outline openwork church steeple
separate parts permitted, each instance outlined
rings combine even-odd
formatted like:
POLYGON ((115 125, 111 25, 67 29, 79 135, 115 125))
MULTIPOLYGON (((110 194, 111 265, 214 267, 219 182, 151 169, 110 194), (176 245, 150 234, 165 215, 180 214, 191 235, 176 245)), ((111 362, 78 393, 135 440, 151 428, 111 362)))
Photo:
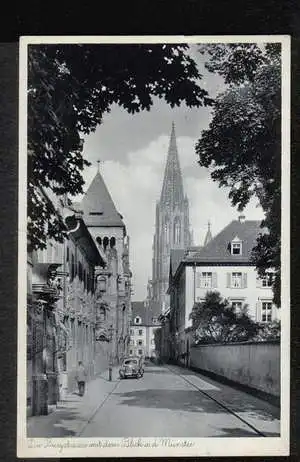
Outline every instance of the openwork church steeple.
POLYGON ((175 127, 173 122, 171 133, 160 199, 156 205, 156 226, 153 245, 152 292, 154 300, 158 301, 161 305, 162 310, 168 306, 169 302, 169 298, 166 293, 168 286, 169 279, 170 253, 171 249, 184 249, 192 244, 189 223, 189 205, 187 197, 184 194, 183 182, 176 140, 175 127))
POLYGON ((179 161, 178 154, 175 131, 175 126, 173 121, 167 159, 165 170, 163 184, 161 194, 160 203, 165 205, 174 206, 182 203, 184 199, 183 186, 182 176, 179 161))

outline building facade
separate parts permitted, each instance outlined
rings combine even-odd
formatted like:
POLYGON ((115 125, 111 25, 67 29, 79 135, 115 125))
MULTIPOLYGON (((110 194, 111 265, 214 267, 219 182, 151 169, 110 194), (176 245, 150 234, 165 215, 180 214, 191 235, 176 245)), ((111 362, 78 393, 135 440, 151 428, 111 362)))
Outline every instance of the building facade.
POLYGON ((104 257, 97 248, 81 216, 77 214, 63 201, 56 200, 54 204, 52 197, 52 202, 60 219, 64 221, 67 231, 67 237, 63 243, 47 240, 46 249, 31 252, 28 256, 27 321, 27 395, 28 412, 33 415, 48 414, 48 405, 57 403, 67 391, 75 388, 75 373, 79 360, 84 361, 90 379, 94 374, 95 344, 95 268, 106 264, 104 257))
POLYGON ((168 286, 170 250, 180 248, 187 248, 192 242, 189 221, 189 204, 187 196, 184 194, 183 183, 176 141, 175 128, 173 123, 171 134, 160 200, 156 203, 155 233, 153 241, 153 250, 151 290, 153 299, 161 304, 161 310, 167 309, 169 305, 169 297, 167 293, 168 286))
POLYGON ((82 361, 88 373, 88 379, 106 368, 112 363, 118 362, 128 351, 131 314, 131 274, 129 262, 129 240, 122 217, 118 214, 99 171, 80 204, 73 204, 66 198, 62 200, 45 191, 41 191, 54 206, 58 217, 65 224, 67 238, 61 243, 47 239, 45 250, 34 251, 28 254, 27 267, 27 395, 28 415, 40 415, 48 413, 48 406, 64 398, 65 394, 76 386, 75 378, 78 361, 82 361))
POLYGON ((157 302, 147 301, 140 301, 132 302, 132 317, 130 329, 130 333, 129 354, 135 356, 141 356, 145 358, 155 358, 158 354, 155 341, 155 332, 160 326, 159 315, 160 317, 160 306, 157 302))
POLYGON ((170 295, 170 329, 175 347, 172 356, 178 356, 188 354, 192 339, 191 333, 192 323, 190 316, 194 303, 204 301, 206 293, 210 291, 219 291, 222 297, 227 299, 238 312, 246 306, 248 315, 255 321, 261 323, 267 323, 280 318, 280 310, 273 304, 272 272, 267 273, 266 277, 262 279, 258 277, 256 269, 250 258, 251 251, 261 230, 259 221, 245 221, 242 216, 240 219, 232 222, 198 251, 188 251, 181 260, 173 261, 173 267, 170 273, 170 283, 168 291, 170 295))
POLYGON ((97 285, 96 296, 96 357, 95 362, 96 370, 99 371, 107 367, 109 363, 116 363, 128 353, 129 335, 129 329, 131 318, 131 279, 132 275, 129 262, 129 239, 123 219, 117 210, 101 174, 99 169, 80 204, 76 204, 76 208, 82 212, 86 224, 96 246, 105 255, 106 263, 104 268, 96 268, 96 281, 97 285))

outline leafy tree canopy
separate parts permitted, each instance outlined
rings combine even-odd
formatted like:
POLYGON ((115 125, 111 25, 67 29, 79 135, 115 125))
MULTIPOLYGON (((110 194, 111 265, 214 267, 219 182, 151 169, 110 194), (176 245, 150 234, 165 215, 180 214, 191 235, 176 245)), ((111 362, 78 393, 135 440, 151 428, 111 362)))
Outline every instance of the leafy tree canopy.
POLYGON ((281 336, 281 324, 280 320, 275 320, 269 323, 261 323, 257 334, 253 340, 258 341, 260 341, 279 340, 281 336))
POLYGON ((265 213, 265 218, 262 223, 263 230, 253 251, 252 259, 262 277, 267 269, 272 267, 275 271, 274 300, 279 307, 280 303, 280 224, 281 202, 281 49, 279 44, 269 44, 263 47, 253 44, 217 44, 200 47, 200 52, 207 56, 206 66, 209 71, 219 73, 229 87, 215 99, 213 111, 213 117, 208 129, 203 131, 196 145, 196 152, 199 157, 199 164, 210 169, 212 179, 218 182, 220 187, 229 187, 229 197, 233 206, 237 206, 241 212, 252 197, 257 197, 265 213))
POLYGON ((247 314, 247 305, 244 306, 240 313, 237 313, 230 303, 225 299, 222 298, 219 292, 207 292, 203 303, 195 303, 190 315, 195 333, 195 337, 196 343, 225 343, 251 340, 258 332, 259 327, 247 314))
POLYGON ((131 113, 150 109, 153 103, 153 97, 163 98, 173 107, 183 102, 189 107, 197 107, 213 103, 206 91, 199 86, 201 76, 193 59, 188 55, 188 45, 71 45, 30 45, 28 52, 28 197, 28 234, 30 249, 46 248, 46 236, 62 241, 64 237, 64 228, 52 205, 40 191, 47 187, 58 196, 70 195, 75 196, 83 191, 82 171, 89 163, 82 157, 83 143, 82 136, 94 131, 102 121, 103 114, 109 111, 112 104, 116 103, 131 113))

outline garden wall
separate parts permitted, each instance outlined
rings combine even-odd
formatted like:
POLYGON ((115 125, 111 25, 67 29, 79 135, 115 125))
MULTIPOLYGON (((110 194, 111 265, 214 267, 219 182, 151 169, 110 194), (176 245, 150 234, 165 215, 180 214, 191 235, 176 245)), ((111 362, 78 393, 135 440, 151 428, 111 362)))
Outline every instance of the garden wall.
POLYGON ((280 396, 280 343, 277 341, 259 342, 211 345, 192 346, 190 354, 190 367, 206 371, 221 376, 238 383, 278 397, 280 396))

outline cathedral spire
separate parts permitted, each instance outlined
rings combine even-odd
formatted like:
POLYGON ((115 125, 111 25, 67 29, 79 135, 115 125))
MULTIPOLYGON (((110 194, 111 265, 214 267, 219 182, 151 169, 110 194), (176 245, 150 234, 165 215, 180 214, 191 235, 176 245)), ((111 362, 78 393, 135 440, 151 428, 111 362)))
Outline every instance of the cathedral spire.
POLYGON ((209 220, 208 222, 208 231, 207 231, 204 243, 204 246, 208 244, 212 239, 211 228, 211 224, 209 220))
POLYGON ((177 147, 175 131, 175 125, 172 121, 172 127, 169 145, 167 160, 164 175, 163 185, 160 200, 162 204, 180 204, 184 200, 183 183, 178 154, 177 147))

